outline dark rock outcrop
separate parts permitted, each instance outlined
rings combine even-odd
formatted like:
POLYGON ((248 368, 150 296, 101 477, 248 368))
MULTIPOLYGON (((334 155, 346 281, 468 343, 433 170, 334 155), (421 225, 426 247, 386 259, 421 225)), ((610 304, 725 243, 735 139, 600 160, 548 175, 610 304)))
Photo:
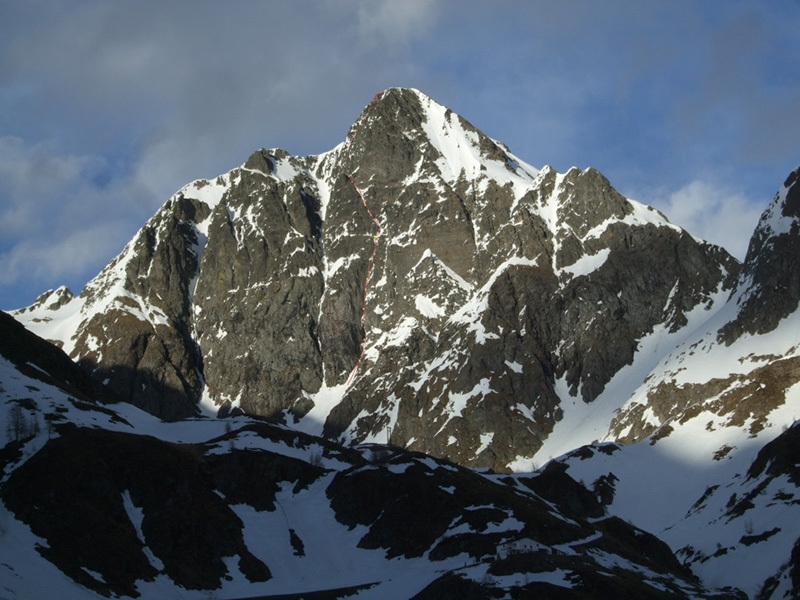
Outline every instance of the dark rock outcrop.
POLYGON ((89 374, 80 368, 59 348, 35 335, 7 313, 0 311, 0 354, 14 364, 22 372, 32 377, 62 388, 68 393, 83 398, 100 398, 106 400, 112 400, 108 394, 102 394, 103 390, 95 386, 89 374))
POLYGON ((271 577, 268 567, 250 553, 243 541, 240 520, 210 486, 201 463, 189 448, 177 446, 143 436, 104 431, 61 427, 60 434, 14 472, 1 489, 3 502, 38 536, 47 541, 38 551, 78 583, 107 595, 111 593, 139 596, 134 583, 139 579, 151 580, 162 571, 176 583, 188 589, 215 589, 227 572, 222 557, 238 555, 240 569, 253 581, 264 581, 271 577), (141 535, 137 530, 125 505, 123 494, 127 494, 135 510, 141 511, 141 535), (143 550, 145 543, 162 565, 157 569, 143 550), (87 569, 102 576, 96 578, 87 569))
POLYGON ((800 166, 788 176, 768 208, 763 213, 750 242, 744 264, 736 288, 738 311, 736 318, 724 326, 719 333, 719 339, 729 344, 744 333, 761 334, 774 330, 781 320, 797 310, 800 299, 800 166))

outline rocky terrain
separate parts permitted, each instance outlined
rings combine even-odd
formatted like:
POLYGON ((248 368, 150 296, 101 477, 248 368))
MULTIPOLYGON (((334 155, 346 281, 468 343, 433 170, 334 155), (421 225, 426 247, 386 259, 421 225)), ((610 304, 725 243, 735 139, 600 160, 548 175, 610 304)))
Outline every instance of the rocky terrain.
MULTIPOLYGON (((416 452, 374 444, 346 447, 252 417, 199 418, 168 424, 123 402, 104 405, 62 379, 83 377, 78 366, 67 372, 55 360, 30 358, 29 349, 56 356, 59 350, 28 334, 24 345, 4 343, 0 360, 0 405, 7 415, 19 411, 26 426, 0 449, 0 589, 4 598, 158 597, 162 598, 261 597, 329 590, 324 597, 408 598, 531 597, 743 598, 737 590, 705 588, 659 539, 607 513, 593 495, 561 470, 551 470, 519 480, 500 479, 416 452), (47 423, 40 431, 32 424, 47 423)), ((18 326, 6 315, 0 315, 2 334, 18 326)))
POLYGON ((47 296, 15 316, 46 338, 55 341, 109 390, 158 417, 173 420, 208 411, 242 410, 345 442, 382 441, 451 459, 459 464, 505 470, 535 455, 562 415, 564 402, 595 403, 615 375, 635 361, 641 340, 658 329, 678 337, 715 309, 732 289, 741 265, 722 249, 696 239, 654 210, 619 195, 599 172, 531 167, 457 115, 414 90, 392 89, 374 98, 340 146, 325 155, 297 158, 279 150, 258 150, 242 166, 213 180, 193 182, 171 197, 121 253, 76 298, 47 296))
POLYGON ((752 237, 745 262, 732 293, 723 308, 676 347, 652 370, 649 377, 615 415, 606 439, 625 443, 606 446, 603 454, 588 448, 559 459, 573 477, 594 481, 599 477, 611 482, 607 506, 612 513, 621 515, 665 540, 709 584, 722 581, 741 588, 756 598, 793 598, 800 593, 800 540, 795 524, 798 517, 800 452, 797 421, 800 411, 800 334, 798 244, 800 238, 798 169, 791 173, 763 214, 752 237), (658 511, 648 510, 648 502, 671 508, 658 511))
POLYGON ((242 166, 214 179, 191 182, 169 199, 126 247, 77 297, 62 287, 0 321, 0 397, 7 419, 0 533, 13 542, 0 558, 0 584, 21 598, 45 584, 80 594, 169 595, 179 588, 239 597, 337 589, 331 597, 464 597, 653 598, 670 597, 793 598, 800 595, 798 435, 800 408, 800 168, 789 175, 757 224, 744 263, 670 223, 659 212, 619 194, 597 170, 534 168, 454 113, 413 89, 389 89, 372 99, 340 145, 321 156, 295 157, 279 149, 256 151, 242 166), (38 565, 49 577, 35 583, 25 564, 38 565))

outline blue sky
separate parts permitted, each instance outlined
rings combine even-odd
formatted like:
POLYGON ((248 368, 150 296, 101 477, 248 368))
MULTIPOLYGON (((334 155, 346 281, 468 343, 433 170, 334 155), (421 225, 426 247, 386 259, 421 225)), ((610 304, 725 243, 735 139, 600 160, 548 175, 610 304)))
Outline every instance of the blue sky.
POLYGON ((65 283, 77 293, 123 246, 173 192, 193 179, 213 177, 239 165, 258 147, 282 147, 296 155, 317 154, 342 142, 349 126, 375 93, 390 86, 415 87, 456 111, 534 166, 598 168, 621 193, 661 209, 672 221, 742 257, 755 222, 789 172, 800 163, 800 10, 799 0, 751 1, 617 1, 325 0, 194 2, 0 1, 0 309, 26 306, 41 292, 65 283))

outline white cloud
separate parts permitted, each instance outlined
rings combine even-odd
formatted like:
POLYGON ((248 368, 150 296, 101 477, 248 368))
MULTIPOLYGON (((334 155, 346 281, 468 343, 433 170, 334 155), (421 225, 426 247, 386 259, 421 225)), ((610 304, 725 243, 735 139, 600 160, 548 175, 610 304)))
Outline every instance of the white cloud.
POLYGON ((50 226, 63 225, 63 217, 67 211, 63 204, 64 200, 85 185, 85 181, 97 175, 103 169, 104 161, 98 157, 67 155, 58 155, 52 142, 41 143, 30 145, 18 137, 7 136, 0 138, 0 188, 3 192, 3 204, 0 210, 0 232, 4 239, 19 238, 42 227, 42 214, 62 217, 50 226))
POLYGON ((722 185, 699 180, 695 180, 664 197, 654 199, 653 204, 665 213, 671 222, 682 227, 694 235, 723 247, 740 260, 744 259, 749 241, 761 214, 768 203, 753 201, 741 193, 722 185))
POLYGON ((0 137, 0 266, 0 298, 5 309, 32 301, 29 290, 37 288, 41 291, 62 284, 79 287, 100 270, 153 212, 153 195, 130 177, 110 178, 106 161, 100 157, 60 152, 55 141, 31 143, 17 137, 0 137), (24 287, 25 298, 15 297, 15 290, 22 292, 24 287))
POLYGON ((393 0, 379 0, 381 1, 360 2, 356 3, 359 32, 363 39, 370 42, 389 43, 404 43, 427 32, 433 25, 436 19, 439 3, 435 0, 404 0, 400 2, 393 0))
POLYGON ((63 281, 76 277, 86 277, 88 266, 97 269, 110 259, 120 248, 121 231, 127 229, 123 223, 102 221, 104 222, 87 223, 85 228, 68 232, 62 237, 47 239, 28 238, 15 245, 7 252, 0 253, 0 262, 5 267, 0 272, 0 285, 13 285, 23 279, 30 281, 63 281))

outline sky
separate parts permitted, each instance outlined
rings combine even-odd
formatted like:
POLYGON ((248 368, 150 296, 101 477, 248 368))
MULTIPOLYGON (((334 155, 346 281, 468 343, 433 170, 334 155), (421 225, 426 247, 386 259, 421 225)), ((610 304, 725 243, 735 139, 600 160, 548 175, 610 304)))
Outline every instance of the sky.
POLYGON ((175 191, 192 180, 215 177, 242 164, 255 149, 280 147, 296 155, 321 154, 343 141, 349 128, 375 93, 392 86, 414 87, 457 112, 533 166, 598 168, 622 194, 657 208, 693 234, 723 246, 741 261, 756 221, 791 170, 800 165, 800 0, 559 1, 515 0, 229 0, 225 2, 65 0, 0 0, 0 310, 29 305, 40 293, 64 284, 77 294, 175 191))

